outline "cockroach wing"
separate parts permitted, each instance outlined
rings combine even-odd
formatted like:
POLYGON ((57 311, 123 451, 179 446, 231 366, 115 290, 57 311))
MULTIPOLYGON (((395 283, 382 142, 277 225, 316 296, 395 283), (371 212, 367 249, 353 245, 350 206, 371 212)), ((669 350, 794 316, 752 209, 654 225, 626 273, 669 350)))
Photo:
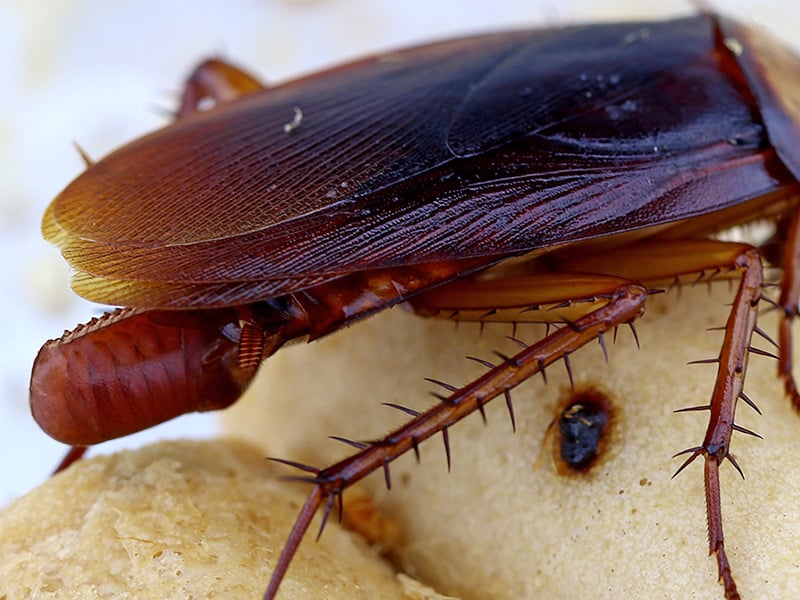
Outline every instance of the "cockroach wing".
POLYGON ((758 101, 759 108, 768 131, 769 138, 784 163, 796 177, 800 180, 800 73, 798 57, 769 37, 766 32, 756 27, 747 28, 729 19, 720 18, 720 25, 726 44, 737 58, 758 101))
POLYGON ((714 17, 704 15, 667 22, 600 25, 486 35, 423 46, 367 59, 243 97, 208 112, 190 116, 118 150, 88 169, 57 197, 45 216, 43 229, 77 271, 73 283, 78 292, 96 301, 142 307, 203 307, 238 304, 290 293, 361 271, 482 257, 502 257, 688 218, 742 203, 773 191, 794 180, 772 150, 751 91, 731 52, 721 43, 714 17), (293 118, 295 106, 302 110, 302 122, 287 134, 283 126, 293 118))

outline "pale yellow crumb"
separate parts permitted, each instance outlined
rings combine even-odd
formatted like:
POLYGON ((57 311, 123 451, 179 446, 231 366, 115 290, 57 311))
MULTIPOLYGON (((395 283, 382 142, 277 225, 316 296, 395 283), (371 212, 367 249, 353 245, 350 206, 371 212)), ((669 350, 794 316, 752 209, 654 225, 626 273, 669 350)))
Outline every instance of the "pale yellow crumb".
MULTIPOLYGON (((26 598, 132 598, 141 599, 260 598, 286 536, 303 501, 302 490, 276 480, 276 469, 254 448, 241 442, 220 440, 208 442, 164 442, 133 451, 82 460, 8 507, 0 516, 0 598, 11 600, 26 598)), ((303 545, 281 589, 281 599, 401 599, 405 596, 390 567, 359 538, 330 523, 320 543, 303 545)))

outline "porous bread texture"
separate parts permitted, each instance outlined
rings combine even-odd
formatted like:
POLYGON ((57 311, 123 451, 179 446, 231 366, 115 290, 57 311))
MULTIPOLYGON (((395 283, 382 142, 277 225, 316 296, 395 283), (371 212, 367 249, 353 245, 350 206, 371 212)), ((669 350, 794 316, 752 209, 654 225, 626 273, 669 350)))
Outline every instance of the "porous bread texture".
MULTIPOLYGON (((487 406, 487 426, 477 414, 448 429, 453 468, 448 472, 440 435, 421 445, 422 465, 416 465, 412 452, 391 464, 392 490, 386 492, 381 470, 365 481, 384 516, 396 523, 402 533, 393 553, 403 568, 444 592, 467 600, 537 598, 723 598, 715 560, 708 552, 702 458, 671 479, 682 460, 671 455, 702 442, 709 413, 673 414, 675 409, 709 403, 716 365, 687 365, 688 361, 717 357, 723 333, 706 329, 723 325, 736 288, 720 283, 710 291, 703 285, 649 298, 645 317, 636 324, 641 350, 626 326, 620 329, 616 342, 607 334, 608 364, 594 342, 569 357, 576 387, 601 385, 616 407, 607 450, 587 475, 564 476, 558 472, 545 431, 561 409, 570 389, 563 363, 549 367, 546 386, 538 375, 512 392, 517 434, 513 433, 502 397, 487 406)), ((513 333, 509 325, 455 324, 420 318, 395 308, 314 343, 286 348, 269 358, 248 396, 223 414, 228 431, 266 445, 266 453, 323 467, 354 452, 353 448, 327 439, 331 434, 357 440, 374 440, 410 417, 380 404, 389 401, 421 410, 436 401, 428 393, 445 391, 422 378, 430 377, 460 386, 485 371, 467 355, 498 361, 494 349, 510 356, 520 348, 505 337, 513 333)), ((763 441, 735 432, 731 448, 747 477, 743 482, 729 463, 722 464, 722 509, 726 547, 742 598, 795 598, 800 585, 800 502, 800 455, 796 443, 800 422, 785 396, 772 359, 752 355, 745 390, 765 413, 760 417, 740 402, 736 422, 765 436, 763 441)), ((515 337, 531 344, 545 332, 543 326, 518 326, 515 337)), ((775 313, 760 318, 762 330, 776 332, 775 313)), ((768 342, 754 335, 753 345, 771 350, 768 342)))
MULTIPOLYGON (((260 598, 290 527, 302 503, 302 492, 294 486, 276 481, 276 471, 255 448, 241 441, 218 440, 206 442, 163 442, 132 451, 82 460, 20 499, 0 514, 0 598, 11 600, 27 598, 82 599, 260 598)), ((391 568, 361 539, 331 523, 321 543, 310 543, 301 548, 281 589, 281 599, 343 599, 406 598, 391 568)))

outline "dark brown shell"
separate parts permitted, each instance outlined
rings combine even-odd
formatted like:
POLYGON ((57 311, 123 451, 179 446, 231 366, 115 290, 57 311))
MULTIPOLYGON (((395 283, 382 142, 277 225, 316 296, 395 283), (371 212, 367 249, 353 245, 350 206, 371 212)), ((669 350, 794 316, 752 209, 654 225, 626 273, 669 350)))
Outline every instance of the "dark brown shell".
POLYGON ((502 33, 437 43, 370 58, 243 97, 209 112, 190 116, 122 148, 88 169, 56 198, 45 215, 44 232, 77 270, 73 285, 80 294, 100 302, 139 307, 196 308, 246 303, 288 294, 356 272, 477 257, 503 257, 686 219, 747 202, 793 184, 800 173, 798 110, 800 61, 762 34, 708 14, 664 22, 606 24, 502 33), (292 120, 295 106, 303 110, 300 125, 287 134, 283 125, 292 120))

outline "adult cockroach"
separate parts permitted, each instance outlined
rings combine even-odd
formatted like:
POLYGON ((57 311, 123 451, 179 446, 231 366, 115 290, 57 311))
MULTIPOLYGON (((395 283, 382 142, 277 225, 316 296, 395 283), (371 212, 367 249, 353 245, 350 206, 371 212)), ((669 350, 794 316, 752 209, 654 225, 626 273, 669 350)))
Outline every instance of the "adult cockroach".
POLYGON ((738 399, 752 405, 743 388, 751 342, 761 300, 781 308, 778 372, 796 409, 800 400, 791 371, 791 326, 800 289, 800 219, 797 212, 800 169, 800 60, 762 32, 709 13, 670 21, 594 25, 492 34, 436 43, 370 58, 271 88, 217 59, 202 63, 189 80, 174 124, 131 143, 91 166, 55 199, 44 216, 43 231, 76 270, 73 288, 93 301, 125 306, 45 344, 35 362, 31 383, 32 412, 45 431, 81 452, 83 447, 136 431, 185 412, 223 408, 235 401, 264 359, 293 337, 315 339, 376 311, 407 300, 418 313, 455 319, 565 323, 511 357, 504 356, 469 386, 448 388, 442 402, 377 442, 360 443, 353 457, 321 470, 302 465, 313 488, 277 564, 264 598, 273 598, 312 516, 324 503, 327 513, 345 488, 382 467, 401 455, 455 422, 500 395, 509 403, 513 387, 593 340, 642 316, 646 300, 658 287, 703 273, 740 280, 724 332, 712 398, 691 410, 709 411, 708 432, 677 471, 703 456, 710 548, 715 555, 726 598, 739 598, 724 547, 718 465, 727 459, 740 471, 729 451, 733 431, 752 433, 733 422, 738 399), (776 221, 775 253, 712 238, 714 232, 759 218, 776 221), (763 294, 763 256, 784 270, 777 303, 763 294), (209 110, 198 110, 208 97, 217 104, 209 110))

